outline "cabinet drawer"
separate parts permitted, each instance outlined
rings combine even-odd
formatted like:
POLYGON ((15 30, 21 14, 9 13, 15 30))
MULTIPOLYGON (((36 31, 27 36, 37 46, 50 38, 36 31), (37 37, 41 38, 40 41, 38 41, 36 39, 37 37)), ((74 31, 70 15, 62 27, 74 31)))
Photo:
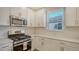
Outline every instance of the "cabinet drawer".
POLYGON ((13 50, 13 44, 12 43, 8 43, 0 46, 0 51, 9 51, 13 50))
POLYGON ((79 51, 79 47, 76 47, 64 46, 64 51, 79 51))
POLYGON ((0 48, 0 51, 12 51, 13 49, 13 47, 11 46, 8 46, 0 48))
POLYGON ((79 44, 77 43, 67 42, 63 42, 65 46, 74 47, 79 47, 79 44))

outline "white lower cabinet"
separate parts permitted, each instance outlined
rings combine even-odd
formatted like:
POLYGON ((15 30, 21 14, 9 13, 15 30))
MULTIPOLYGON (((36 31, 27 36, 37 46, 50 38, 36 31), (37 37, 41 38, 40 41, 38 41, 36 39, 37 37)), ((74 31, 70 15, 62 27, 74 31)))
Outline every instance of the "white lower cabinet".
POLYGON ((75 43, 71 42, 58 40, 54 39, 50 39, 45 37, 46 38, 42 37, 34 37, 32 40, 32 50, 46 51, 79 51, 79 43, 75 43))
POLYGON ((42 50, 47 51, 60 51, 61 49, 60 41, 59 41, 52 39, 45 39, 44 42, 44 49, 42 50))
POLYGON ((0 45, 0 51, 12 51, 13 49, 13 44, 11 43, 5 43, 7 44, 0 45))
POLYGON ((47 51, 60 51, 61 49, 60 41, 55 40, 51 39, 49 39, 42 37, 33 37, 32 40, 32 50, 47 51))
POLYGON ((75 43, 67 42, 62 42, 64 43, 63 48, 64 46, 64 51, 79 51, 79 44, 75 43))
POLYGON ((33 37, 32 40, 32 50, 41 50, 39 51, 43 50, 43 42, 41 37, 33 37))

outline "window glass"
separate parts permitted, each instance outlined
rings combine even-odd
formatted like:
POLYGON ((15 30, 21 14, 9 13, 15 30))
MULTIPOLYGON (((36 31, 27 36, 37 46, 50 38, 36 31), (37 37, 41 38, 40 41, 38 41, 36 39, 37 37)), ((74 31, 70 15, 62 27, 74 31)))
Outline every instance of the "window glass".
POLYGON ((53 11, 49 13, 47 13, 47 27, 49 30, 58 31, 65 29, 64 28, 64 8, 60 8, 62 9, 59 9, 55 11, 53 11))

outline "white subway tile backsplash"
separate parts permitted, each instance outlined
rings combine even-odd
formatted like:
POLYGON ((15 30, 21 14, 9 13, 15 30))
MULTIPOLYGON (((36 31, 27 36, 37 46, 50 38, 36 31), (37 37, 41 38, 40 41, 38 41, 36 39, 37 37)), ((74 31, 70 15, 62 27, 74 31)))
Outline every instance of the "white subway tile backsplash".
POLYGON ((8 38, 8 31, 11 30, 21 30, 25 32, 26 34, 27 32, 27 28, 25 27, 0 27, 0 38, 8 38))

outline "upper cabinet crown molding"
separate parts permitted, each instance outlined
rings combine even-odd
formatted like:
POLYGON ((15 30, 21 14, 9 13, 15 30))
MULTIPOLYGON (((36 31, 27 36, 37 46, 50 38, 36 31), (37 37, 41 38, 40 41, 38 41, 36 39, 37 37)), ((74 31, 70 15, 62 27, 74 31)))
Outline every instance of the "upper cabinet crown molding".
POLYGON ((28 8, 33 10, 34 11, 39 11, 40 9, 44 9, 44 7, 28 7, 28 8))

